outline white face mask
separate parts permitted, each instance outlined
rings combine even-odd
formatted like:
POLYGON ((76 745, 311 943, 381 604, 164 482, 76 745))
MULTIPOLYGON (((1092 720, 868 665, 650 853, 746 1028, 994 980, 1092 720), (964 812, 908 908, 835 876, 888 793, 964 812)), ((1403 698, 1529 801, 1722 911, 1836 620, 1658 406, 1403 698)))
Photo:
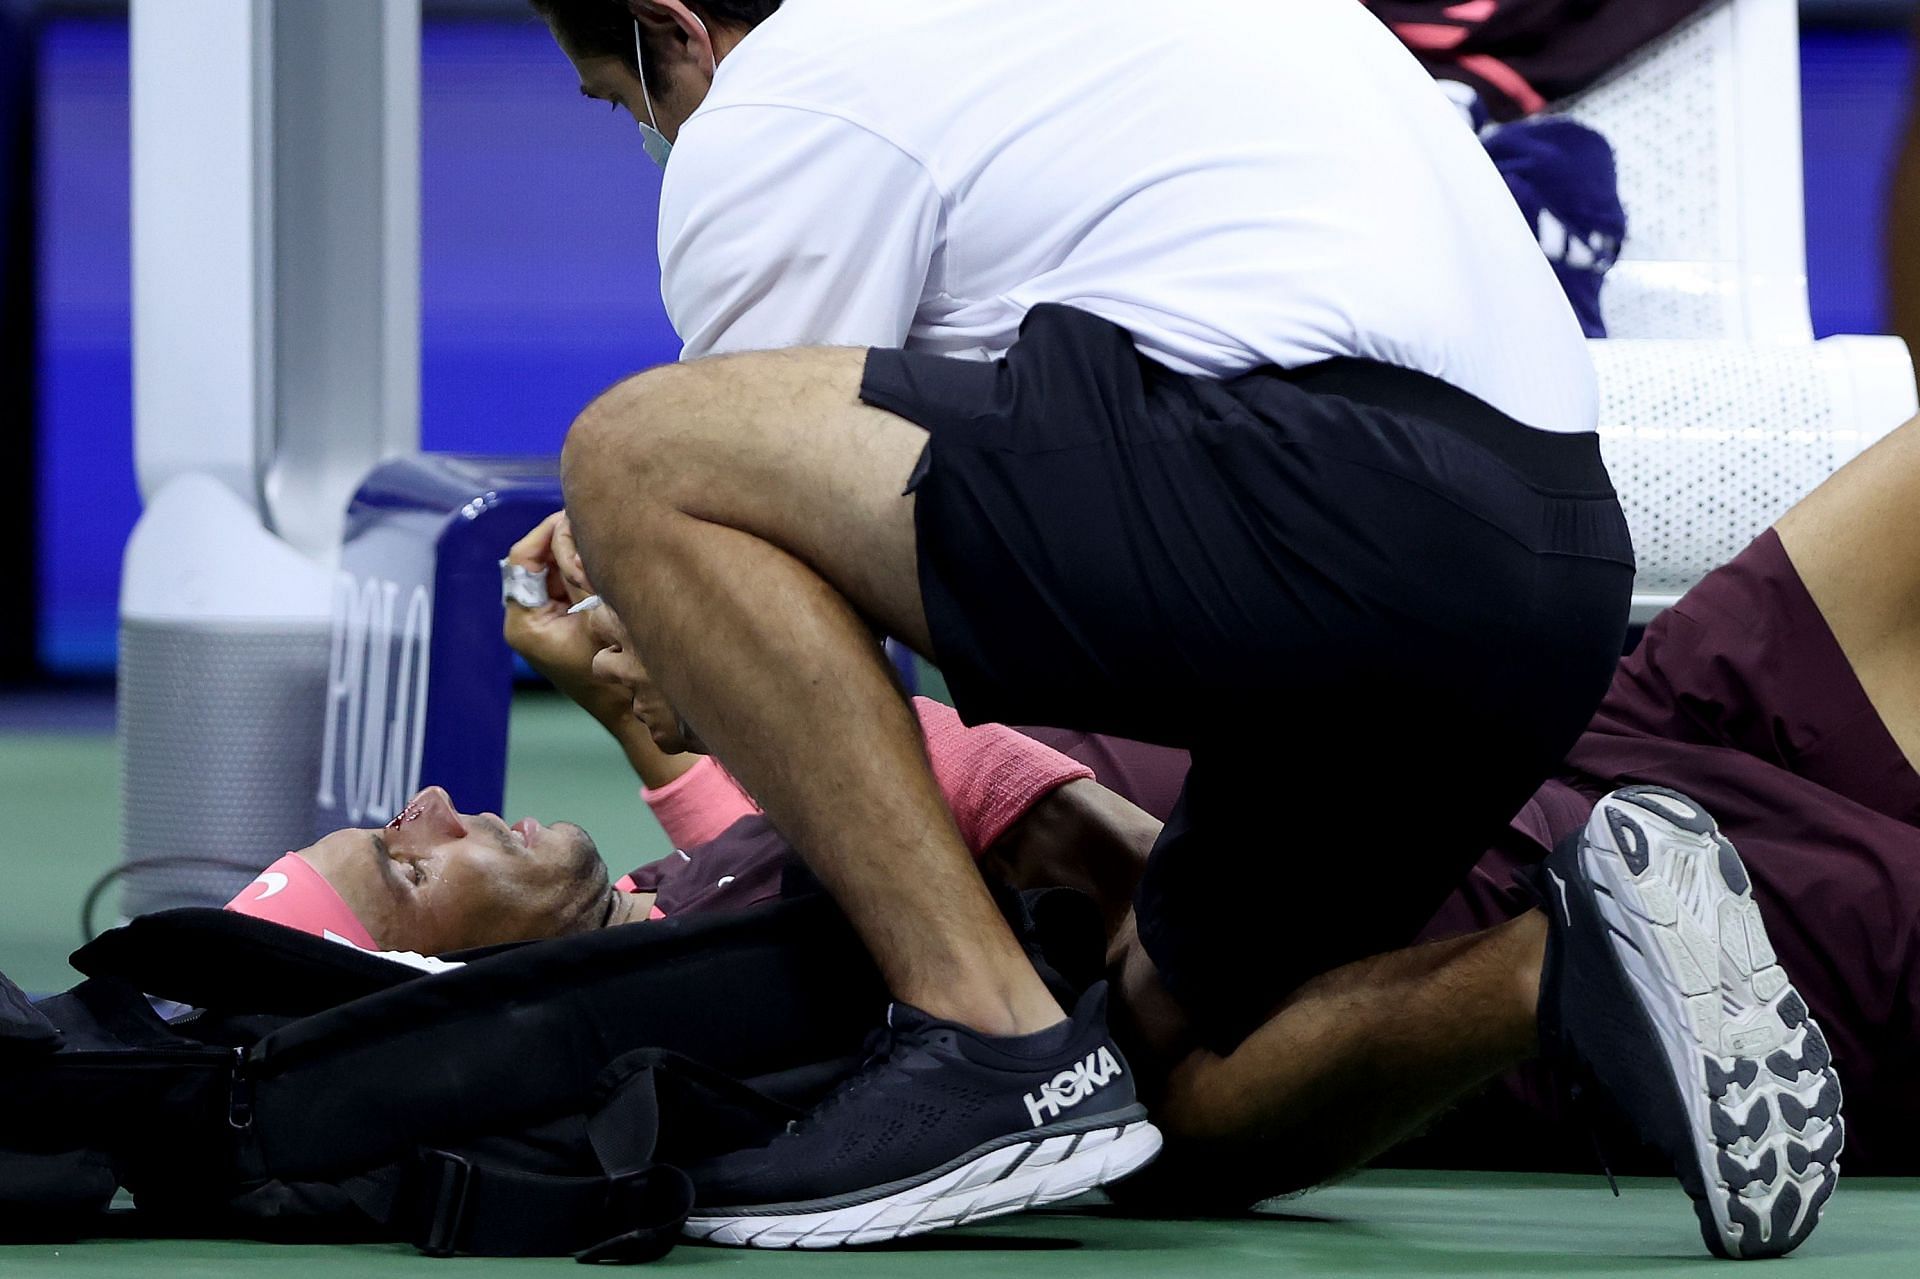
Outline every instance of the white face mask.
POLYGON ((654 125, 647 122, 641 122, 638 127, 643 138, 643 148, 650 159, 664 170, 669 160, 673 145, 654 125))
MULTIPOLYGON (((647 121, 638 123, 648 157, 664 170, 670 157, 673 145, 658 128, 644 69, 645 59, 640 25, 637 19, 634 23, 636 61, 648 115, 647 121)), ((711 38, 698 16, 690 15, 705 37, 711 38)))

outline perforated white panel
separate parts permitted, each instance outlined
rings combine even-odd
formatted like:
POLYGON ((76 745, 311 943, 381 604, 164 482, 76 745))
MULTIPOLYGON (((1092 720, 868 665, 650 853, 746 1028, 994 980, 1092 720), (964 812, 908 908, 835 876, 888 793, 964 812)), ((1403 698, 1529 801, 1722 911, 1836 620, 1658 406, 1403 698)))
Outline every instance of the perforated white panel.
POLYGON ((1736 193, 1730 141, 1739 123, 1730 117, 1734 101, 1732 78, 1736 73, 1732 6, 1723 5, 1694 18, 1629 61, 1603 83, 1556 108, 1600 131, 1613 144, 1629 229, 1625 259, 1726 261, 1736 252, 1727 206, 1736 193))
POLYGON ((1807 318, 1798 117, 1796 8, 1792 0, 1728 0, 1657 42, 1590 91, 1555 107, 1601 131, 1614 147, 1629 228, 1622 257, 1603 286, 1602 306, 1613 340, 1590 344, 1600 376, 1602 445, 1633 532, 1639 564, 1635 611, 1644 619, 1731 556, 1832 472, 1916 410, 1911 364, 1897 339, 1839 338, 1813 344, 1807 318))
POLYGON ((1607 341, 1590 344, 1601 380, 1601 445, 1632 529, 1639 567, 1637 595, 1677 595, 1734 554, 1827 476, 1898 423, 1900 419, 1860 421, 1845 362, 1817 346, 1758 347, 1712 342, 1607 341))
POLYGON ((1625 338, 1672 338, 1731 339, 1739 332, 1740 283, 1734 267, 1722 264, 1621 261, 1608 272, 1602 285, 1601 304, 1609 335, 1625 338))
POLYGON ((1609 275, 1601 293, 1609 334, 1629 338, 1729 338, 1741 336, 1737 222, 1732 215, 1738 188, 1734 78, 1737 73, 1731 4, 1699 15, 1628 62, 1602 84, 1556 108, 1599 130, 1613 144, 1628 228, 1621 261, 1609 275))

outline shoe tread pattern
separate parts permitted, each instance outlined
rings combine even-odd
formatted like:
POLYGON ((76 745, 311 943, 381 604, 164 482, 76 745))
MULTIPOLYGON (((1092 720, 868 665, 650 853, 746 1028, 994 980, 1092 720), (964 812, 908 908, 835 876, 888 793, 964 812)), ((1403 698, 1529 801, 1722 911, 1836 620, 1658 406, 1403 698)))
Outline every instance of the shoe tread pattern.
POLYGON ((768 1249, 819 1249, 883 1242, 1009 1214, 1071 1198, 1131 1174, 1150 1161, 1161 1145, 1159 1130, 1142 1118, 1118 1126, 1059 1136, 1039 1136, 972 1156, 938 1177, 886 1197, 816 1212, 769 1216, 692 1216, 683 1231, 689 1238, 720 1244, 768 1249))
POLYGON ((1836 1183, 1844 1135, 1841 1088, 1826 1041, 1777 961, 1737 852, 1705 811, 1679 792, 1650 787, 1622 790, 1602 802, 1604 821, 1589 824, 1588 843, 1614 861, 1614 885, 1594 885, 1621 963, 1657 969, 1664 995, 1635 980, 1641 999, 1664 1002, 1668 1033, 1690 1036, 1693 1069, 1677 1066, 1682 1095, 1695 1090, 1707 1123, 1690 1135, 1643 1129, 1643 1135, 1672 1155, 1696 1204, 1706 1242, 1719 1256, 1775 1257, 1795 1248, 1811 1233, 1836 1183), (1611 847, 1596 847, 1603 827, 1611 847))

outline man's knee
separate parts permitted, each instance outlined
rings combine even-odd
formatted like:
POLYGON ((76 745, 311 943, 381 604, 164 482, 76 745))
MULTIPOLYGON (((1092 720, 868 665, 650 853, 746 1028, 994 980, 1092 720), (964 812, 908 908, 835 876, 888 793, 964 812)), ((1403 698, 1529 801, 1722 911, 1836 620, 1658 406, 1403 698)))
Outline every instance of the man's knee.
POLYGON ((678 365, 665 365, 625 378, 594 399, 579 414, 568 431, 561 457, 562 482, 568 508, 588 507, 617 496, 624 503, 644 504, 663 497, 663 482, 671 475, 677 436, 682 436, 687 370, 678 365))

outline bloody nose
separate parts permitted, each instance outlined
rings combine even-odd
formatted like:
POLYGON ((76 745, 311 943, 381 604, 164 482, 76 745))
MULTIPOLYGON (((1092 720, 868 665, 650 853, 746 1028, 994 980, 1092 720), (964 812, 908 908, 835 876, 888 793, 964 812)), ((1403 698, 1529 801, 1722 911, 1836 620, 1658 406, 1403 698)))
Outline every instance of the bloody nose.
POLYGON ((430 786, 419 791, 389 826, 397 830, 418 824, 420 833, 432 838, 461 838, 466 832, 465 824, 453 805, 447 792, 439 786, 430 786))

